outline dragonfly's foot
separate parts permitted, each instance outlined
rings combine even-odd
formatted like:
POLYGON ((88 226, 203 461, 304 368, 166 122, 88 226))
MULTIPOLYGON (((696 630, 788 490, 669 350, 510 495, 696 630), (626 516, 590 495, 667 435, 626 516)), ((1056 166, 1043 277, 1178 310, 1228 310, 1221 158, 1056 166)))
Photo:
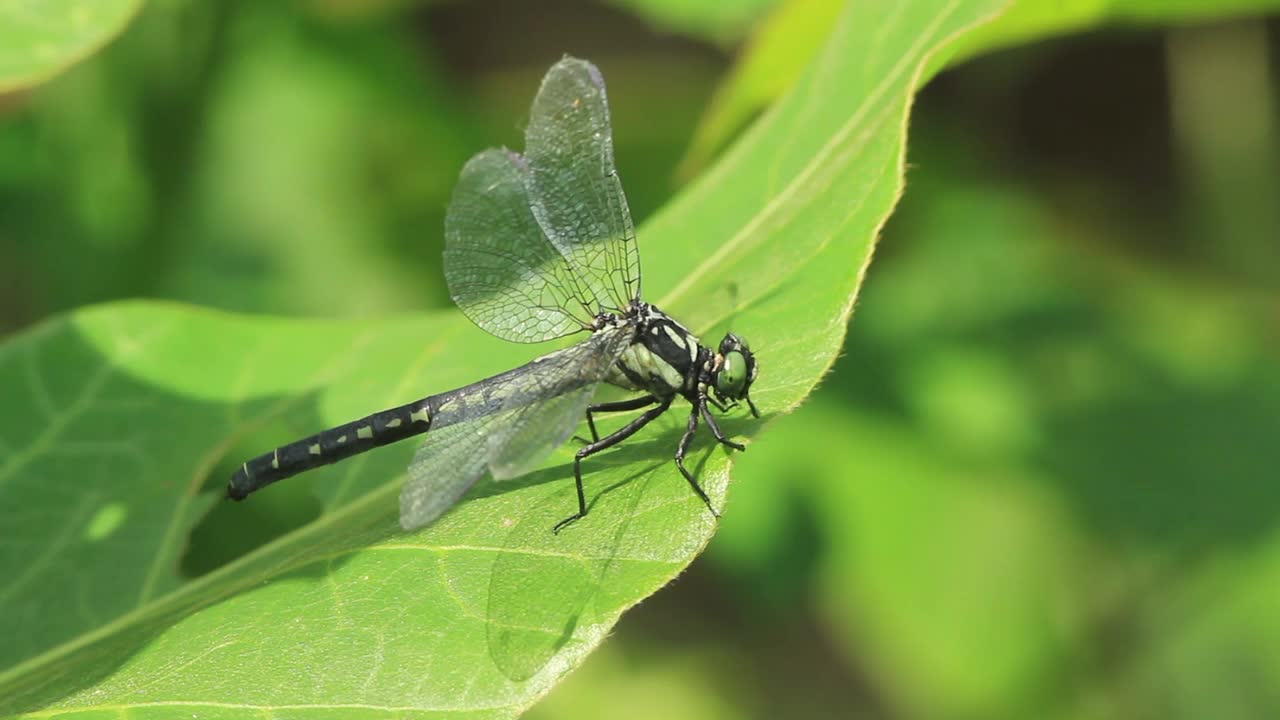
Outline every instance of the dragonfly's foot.
POLYGON ((557 534, 564 528, 585 516, 585 513, 576 513, 557 523, 553 528, 553 534, 557 534))
POLYGON ((720 440, 720 442, 729 447, 735 450, 741 451, 745 451, 746 448, 745 445, 732 441, 725 439, 720 440))

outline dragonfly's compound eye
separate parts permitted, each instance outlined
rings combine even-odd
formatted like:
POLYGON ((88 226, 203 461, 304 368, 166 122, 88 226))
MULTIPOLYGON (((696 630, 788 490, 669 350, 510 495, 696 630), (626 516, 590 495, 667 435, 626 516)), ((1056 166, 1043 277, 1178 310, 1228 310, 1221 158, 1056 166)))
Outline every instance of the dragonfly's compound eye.
POLYGON ((738 398, 742 396, 748 373, 748 369, 746 360, 742 353, 735 350, 725 353, 722 367, 715 379, 716 389, 720 395, 730 398, 738 398))

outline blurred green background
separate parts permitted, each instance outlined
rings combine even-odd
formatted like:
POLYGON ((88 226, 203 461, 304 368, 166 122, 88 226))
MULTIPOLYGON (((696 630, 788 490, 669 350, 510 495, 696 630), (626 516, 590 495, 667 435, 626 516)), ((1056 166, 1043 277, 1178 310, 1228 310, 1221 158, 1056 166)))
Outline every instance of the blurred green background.
MULTIPOLYGON (((529 716, 709 718, 834 717, 941 718, 1259 718, 1280 716, 1280 481, 1280 22, 1247 18, 1226 23, 1087 33, 977 58, 934 79, 915 103, 905 198, 885 230, 839 364, 805 407, 773 424, 738 462, 727 512, 711 549, 678 581, 628 614, 603 648, 529 716)), ((518 146, 532 87, 564 52, 593 59, 609 79, 618 163, 638 223, 681 186, 681 160, 716 87, 771 2, 741 3, 730 13, 699 13, 678 2, 427 3, 392 0, 228 1, 154 0, 115 44, 33 92, 0 96, 0 338, 58 311, 118 298, 152 296, 253 313, 364 316, 450 305, 440 269, 444 207, 462 162, 492 144, 518 146)), ((190 551, 234 541, 198 535, 190 551)))

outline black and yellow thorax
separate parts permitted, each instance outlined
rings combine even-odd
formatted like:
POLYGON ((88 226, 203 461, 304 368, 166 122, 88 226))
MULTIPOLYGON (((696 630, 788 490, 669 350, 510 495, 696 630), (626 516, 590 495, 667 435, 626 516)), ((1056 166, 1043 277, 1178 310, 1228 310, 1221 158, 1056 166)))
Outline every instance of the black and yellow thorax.
POLYGON ((655 307, 646 303, 636 303, 628 312, 626 320, 634 324, 636 331, 633 342, 620 356, 606 377, 606 382, 625 389, 648 392, 657 397, 669 397, 676 394, 686 395, 695 391, 712 358, 712 352, 701 345, 700 339, 678 322, 655 307))

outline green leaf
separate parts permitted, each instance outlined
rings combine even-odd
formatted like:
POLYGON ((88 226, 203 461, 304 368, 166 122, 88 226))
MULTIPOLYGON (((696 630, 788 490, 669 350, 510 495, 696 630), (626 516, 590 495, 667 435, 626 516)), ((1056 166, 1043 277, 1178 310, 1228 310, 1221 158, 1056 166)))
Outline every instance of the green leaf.
MULTIPOLYGON (((762 24, 714 97, 681 164, 681 175, 688 176, 702 169, 723 145, 764 107, 781 95, 824 43, 832 28, 833 4, 817 0, 787 0, 762 24)), ((1050 3, 1020 0, 999 18, 935 56, 933 70, 987 52, 1081 30, 1112 24, 1149 24, 1200 21, 1280 9, 1280 0, 1070 0, 1050 3)))
POLYGON ((718 0, 610 0, 615 4, 645 18, 650 22, 664 30, 680 32, 697 37, 704 37, 716 42, 727 43, 740 38, 751 23, 768 9, 776 0, 738 0, 732 3, 725 3, 718 0))
POLYGON ((840 10, 839 4, 817 0, 788 0, 783 2, 762 22, 751 36, 747 49, 740 54, 727 78, 721 83, 696 130, 678 172, 683 177, 690 177, 702 169, 721 148, 761 109, 785 92, 789 84, 807 67, 829 33, 840 10))
POLYGON ((40 84, 96 51, 123 30, 141 6, 141 0, 42 0, 35 2, 20 0, 0 1, 0 93, 19 90, 40 84))
MULTIPOLYGON (((293 717, 510 717, 532 704, 600 642, 622 612, 678 575, 708 541, 716 526, 669 461, 684 419, 672 412, 658 428, 587 465, 591 514, 557 537, 548 529, 574 507, 566 448, 543 470, 514 482, 483 485, 436 525, 408 536, 396 528, 396 494, 411 447, 392 446, 282 484, 242 505, 218 505, 214 516, 239 524, 255 504, 306 488, 320 499, 320 518, 213 572, 189 581, 176 571, 190 529, 217 501, 230 462, 301 434, 511 367, 545 349, 501 343, 452 312, 358 323, 242 317, 169 305, 130 303, 94 308, 48 322, 0 346, 0 394, 8 402, 0 423, 0 515, 5 530, 0 569, 11 581, 0 595, 0 636, 17 640, 1 647, 0 714, 170 716, 178 709, 208 717, 240 717, 248 711, 293 717)), ((1000 9, 999 0, 914 0, 901 4, 851 3, 808 73, 713 169, 642 228, 646 296, 712 340, 729 326, 751 338, 762 368, 753 396, 769 418, 787 412, 808 394, 834 359, 877 234, 901 191, 906 110, 931 53, 1000 9)), ((724 503, 731 457, 702 439, 690 463, 716 503, 724 503)), ((734 435, 750 436, 764 423, 736 417, 725 423, 734 435)))
POLYGON ((1123 25, 1189 23, 1274 11, 1280 8, 1278 0, 1079 0, 1050 4, 1021 0, 996 22, 965 38, 939 57, 951 63, 959 62, 972 56, 1049 37, 1105 25, 1123 25))

